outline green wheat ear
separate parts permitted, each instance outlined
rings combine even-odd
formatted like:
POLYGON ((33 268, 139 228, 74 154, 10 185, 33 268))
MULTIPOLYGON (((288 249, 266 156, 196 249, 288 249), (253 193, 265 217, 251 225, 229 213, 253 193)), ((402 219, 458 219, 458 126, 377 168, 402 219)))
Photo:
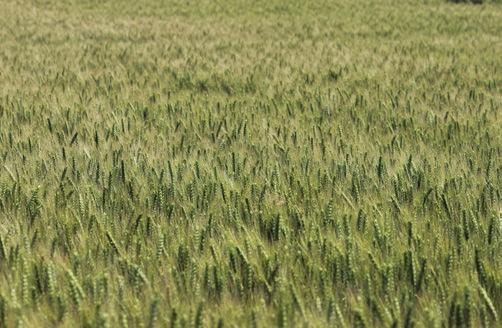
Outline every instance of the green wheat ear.
POLYGON ((80 309, 81 304, 85 296, 83 289, 71 270, 66 270, 69 282, 69 292, 71 299, 76 307, 80 309))
POLYGON ((479 292, 483 301, 484 301, 488 310, 494 321, 498 321, 498 315, 493 303, 485 289, 481 286, 479 286, 479 292))
POLYGON ((147 328, 154 328, 156 325, 157 320, 158 322, 159 310, 159 303, 160 303, 159 299, 155 299, 151 304, 150 306, 150 310, 147 328))

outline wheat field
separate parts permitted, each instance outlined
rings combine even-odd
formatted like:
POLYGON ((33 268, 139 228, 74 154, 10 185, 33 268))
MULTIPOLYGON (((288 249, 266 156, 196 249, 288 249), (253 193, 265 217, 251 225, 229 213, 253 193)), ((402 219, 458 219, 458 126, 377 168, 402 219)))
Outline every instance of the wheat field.
POLYGON ((0 327, 502 327, 502 5, 495 0, 457 3, 440 0, 217 0, 105 0, 0 0, 0 327))

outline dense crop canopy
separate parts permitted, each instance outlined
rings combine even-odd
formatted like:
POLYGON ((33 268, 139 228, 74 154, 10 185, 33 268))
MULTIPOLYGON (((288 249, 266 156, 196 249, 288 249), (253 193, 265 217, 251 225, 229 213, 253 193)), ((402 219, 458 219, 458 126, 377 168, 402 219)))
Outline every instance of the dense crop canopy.
POLYGON ((343 0, 331 1, 269 0, 189 1, 1 0, 0 13, 0 327, 242 327, 344 327, 466 327, 502 325, 502 7, 493 0, 477 5, 431 0, 343 0))

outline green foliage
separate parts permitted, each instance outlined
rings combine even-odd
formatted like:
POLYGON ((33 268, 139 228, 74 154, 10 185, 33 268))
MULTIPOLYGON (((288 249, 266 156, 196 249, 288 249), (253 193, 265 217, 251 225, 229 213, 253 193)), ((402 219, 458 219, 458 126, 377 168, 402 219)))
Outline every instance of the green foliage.
POLYGON ((480 6, 454 5, 443 0, 230 1, 4 0, 0 8, 0 327, 310 327, 488 327, 501 326, 502 302, 502 54, 500 7, 492 0, 480 6))

